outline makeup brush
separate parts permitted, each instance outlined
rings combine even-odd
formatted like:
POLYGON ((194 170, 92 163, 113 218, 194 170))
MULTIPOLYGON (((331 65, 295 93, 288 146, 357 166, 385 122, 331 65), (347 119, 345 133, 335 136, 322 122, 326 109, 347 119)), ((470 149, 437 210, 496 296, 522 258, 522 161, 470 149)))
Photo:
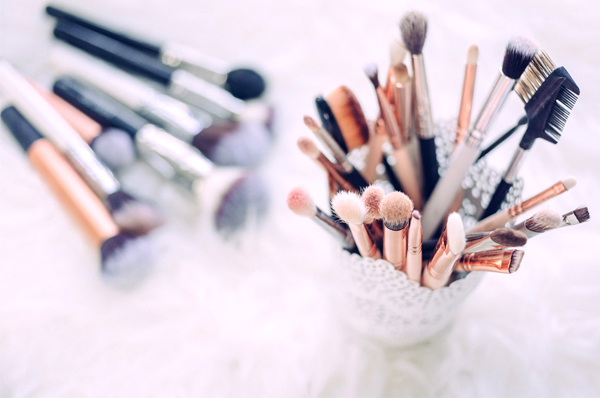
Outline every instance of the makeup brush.
POLYGON ((463 223, 458 213, 452 213, 448 218, 447 225, 438 241, 428 265, 423 272, 422 281, 422 285, 433 290, 437 289, 446 285, 453 271, 454 265, 460 256, 465 247, 466 242, 463 223))
POLYGON ((423 237, 428 240, 436 231, 449 207, 453 202, 447 198, 454 198, 462 185, 462 181, 478 155, 480 145, 517 80, 521 75, 538 50, 536 45, 528 39, 516 37, 508 42, 500 75, 467 136, 456 148, 451 158, 451 162, 447 170, 437 185, 422 212, 423 228, 423 237))
POLYGON ((362 257, 376 259, 380 259, 381 255, 377 247, 368 233, 364 223, 367 213, 366 208, 360 197, 355 193, 342 191, 337 193, 331 201, 331 205, 333 210, 340 220, 348 225, 353 237, 359 252, 362 257))
POLYGON ((479 53, 478 46, 474 45, 471 45, 468 50, 467 57, 467 62, 465 70, 465 75, 463 85, 462 94, 457 123, 456 133, 455 147, 462 141, 467 134, 470 122, 473 100, 478 58, 479 53))
POLYGON ((562 221, 562 218, 558 212, 546 209, 538 212, 524 221, 512 227, 515 230, 523 232, 529 238, 530 238, 560 226, 562 221))
POLYGON ((562 216, 562 220, 560 224, 557 228, 561 228, 563 227, 575 225, 586 222, 590 219, 590 215, 587 206, 581 206, 574 210, 563 215, 562 216))
POLYGON ((326 95, 325 98, 338 125, 348 152, 365 145, 369 139, 369 130, 366 119, 359 102, 352 91, 347 86, 340 86, 326 95))
POLYGON ((411 79, 407 67, 403 64, 401 64, 392 68, 392 74, 390 80, 392 103, 395 110, 395 114, 403 141, 406 143, 411 140, 412 116, 412 88, 411 79))
POLYGON ((109 169, 99 161, 92 150, 74 130, 35 90, 23 76, 6 61, 0 59, 0 92, 4 93, 5 97, 15 105, 32 126, 45 135, 69 160, 75 169, 98 196, 105 201, 115 221, 122 230, 139 234, 146 233, 166 222, 164 216, 155 208, 134 198, 121 190, 120 184, 109 169))
POLYGON ((465 254, 499 249, 503 249, 507 247, 517 247, 524 246, 527 242, 527 237, 523 232, 509 228, 499 228, 491 232, 470 233, 466 235, 466 246, 462 253, 465 254))
POLYGON ((72 23, 68 21, 59 19, 54 30, 54 36, 84 51, 121 68, 152 80, 164 86, 169 94, 179 99, 206 111, 222 119, 242 118, 246 108, 244 101, 234 97, 230 93, 195 76, 184 70, 171 67, 162 63, 157 59, 100 33, 72 23))
POLYGON ((492 151, 503 142, 511 136, 523 125, 527 125, 528 121, 528 117, 525 115, 511 128, 506 132, 498 138, 491 144, 481 151, 476 161, 477 162, 483 158, 492 151))
POLYGON ((413 73, 413 91, 416 131, 419 141, 424 186, 423 197, 426 202, 439 179, 439 174, 434 133, 434 125, 431 110, 430 100, 423 55, 422 51, 427 34, 428 22, 426 16, 419 12, 414 11, 405 14, 400 22, 400 29, 403 42, 410 53, 413 73))
POLYGON ((100 200, 90 189, 68 162, 47 139, 43 138, 35 128, 18 112, 16 108, 11 106, 3 110, 0 115, 3 121, 26 153, 33 166, 49 186, 65 208, 79 224, 88 236, 95 247, 100 250, 102 269, 104 276, 122 283, 133 283, 148 273, 152 257, 153 247, 147 238, 119 232, 119 228, 115 223, 100 200))
POLYGON ((469 233, 481 232, 494 230, 496 228, 501 227, 514 220, 520 215, 573 188, 576 184, 576 179, 569 177, 554 184, 548 188, 528 199, 522 202, 516 204, 510 208, 494 214, 480 221, 473 227, 469 231, 469 233))
POLYGON ((456 263, 454 270, 458 272, 483 271, 501 273, 507 274, 516 272, 519 268, 524 255, 524 251, 517 249, 505 249, 503 250, 494 250, 467 254, 463 254, 456 263))
POLYGON ((340 241, 344 249, 351 251, 355 249, 354 240, 350 231, 341 224, 336 222, 334 218, 326 214, 319 208, 315 204, 309 193, 304 189, 300 187, 296 187, 290 191, 287 197, 287 206, 296 214, 303 217, 307 217, 312 219, 330 234, 340 241))
POLYGON ((369 64, 364 67, 365 73, 372 83, 375 89, 380 108, 381 116, 384 122, 390 143, 394 150, 394 155, 396 162, 394 168, 397 176, 404 191, 414 203, 415 208, 420 209, 422 204, 422 199, 419 184, 417 180, 410 155, 409 148, 403 140, 401 132, 396 119, 378 80, 378 70, 376 64, 369 64))
POLYGON ((304 123, 331 152, 333 156, 346 175, 345 178, 358 190, 368 187, 370 185, 360 173, 347 158, 346 154, 324 129, 310 116, 304 116, 304 123))
POLYGON ((246 100, 260 97, 264 92, 266 85, 263 77, 253 69, 242 68, 230 69, 220 61, 201 53, 193 48, 177 43, 168 42, 160 45, 143 41, 125 34, 117 32, 91 21, 52 6, 46 6, 46 13, 60 20, 66 20, 95 31, 159 59, 162 63, 174 67, 184 69, 211 83, 222 87, 239 99, 246 100))
POLYGON ((370 185, 361 193, 361 198, 367 210, 367 214, 365 220, 365 224, 371 224, 378 220, 382 220, 382 215, 380 210, 382 202, 385 196, 385 191, 381 186, 377 185, 370 185))
POLYGON ((383 257, 397 269, 401 271, 405 269, 407 251, 408 227, 413 209, 413 204, 409 197, 403 193, 399 192, 392 192, 384 197, 381 202, 380 209, 381 215, 383 220, 384 230, 383 257))
POLYGON ((315 103, 317 110, 320 119, 324 129, 336 143, 343 153, 348 153, 348 148, 345 141, 338 123, 327 101, 323 96, 320 95, 315 98, 315 103))
POLYGON ((105 130, 101 125, 55 94, 42 88, 33 81, 29 81, 36 90, 52 107, 58 114, 66 120, 81 137, 94 151, 100 160, 113 170, 116 170, 133 164, 136 158, 136 153, 134 144, 130 136, 125 132, 119 129, 110 128, 105 130))
POLYGON ((306 155, 312 159, 318 164, 322 166, 331 178, 344 190, 355 192, 359 193, 359 190, 352 185, 345 177, 342 170, 339 169, 338 165, 333 163, 320 151, 315 143, 308 137, 303 137, 298 138, 297 144, 300 150, 306 155))
POLYGON ((510 163, 481 218, 485 218, 499 210, 518 173, 526 155, 533 145, 536 139, 543 139, 553 144, 557 144, 570 113, 574 106, 580 92, 578 87, 564 68, 557 69, 553 62, 545 52, 541 51, 531 62, 514 88, 525 104, 525 110, 528 117, 528 126, 510 163))
POLYGON ((419 283, 421 279, 422 269, 422 240, 421 219, 421 215, 417 210, 413 210, 411 217, 408 234, 407 253, 406 264, 405 271, 408 279, 419 283))

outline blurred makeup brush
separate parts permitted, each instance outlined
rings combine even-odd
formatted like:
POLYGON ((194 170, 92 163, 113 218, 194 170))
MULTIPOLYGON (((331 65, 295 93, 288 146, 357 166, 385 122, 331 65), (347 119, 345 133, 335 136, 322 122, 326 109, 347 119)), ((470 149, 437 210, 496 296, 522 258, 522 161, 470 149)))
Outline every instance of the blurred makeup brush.
POLYGON ((460 256, 465 247, 466 242, 463 223, 458 213, 452 213, 448 218, 447 224, 434 250, 430 261, 423 273, 422 280, 422 285, 433 290, 437 289, 446 285, 454 269, 454 265, 460 256))
POLYGON ((325 98, 321 94, 315 98, 315 103, 317 110, 318 114, 324 129, 338 145, 344 153, 348 153, 348 148, 345 141, 338 123, 330 107, 325 98))
POLYGON ((358 250, 362 257, 376 259, 380 259, 381 255, 375 244, 366 229, 364 222, 367 215, 367 211, 365 206, 360 197, 355 193, 342 191, 337 193, 332 200, 331 205, 333 210, 340 220, 348 224, 358 250))
POLYGON ((433 121, 429 93, 423 56, 422 51, 427 34, 428 22, 426 16, 419 12, 413 11, 405 14, 400 21, 400 29, 403 42, 410 53, 413 73, 412 77, 416 132, 419 139, 424 185, 423 197, 426 202, 439 179, 439 166, 437 160, 433 121))
POLYGON ((81 137, 94 151, 100 160, 102 161, 114 171, 133 164, 136 158, 136 154, 135 147, 130 135, 119 129, 109 128, 104 130, 102 126, 73 106, 55 94, 42 88, 32 80, 29 81, 36 90, 54 109, 58 114, 66 120, 81 137))
POLYGON ((304 123, 331 152, 333 156, 346 175, 345 178, 358 190, 368 187, 370 185, 360 173, 347 158, 346 154, 324 129, 310 116, 304 116, 304 123))
POLYGON ((581 206, 574 210, 563 215, 562 216, 562 220, 560 224, 557 228, 561 228, 563 227, 575 225, 586 222, 590 219, 590 215, 587 206, 581 206))
POLYGON ((409 148, 403 140, 396 118, 393 113, 382 88, 379 83, 377 64, 368 64, 364 69, 365 73, 372 83, 375 89, 380 108, 381 115, 391 144, 394 150, 394 156, 396 161, 395 168, 396 174, 404 191, 410 198, 414 204, 415 208, 420 209, 422 204, 422 199, 419 184, 417 180, 410 155, 409 148))
POLYGON ((167 42, 160 45, 143 41, 125 34, 117 32, 94 22, 52 6, 46 6, 46 13, 60 20, 66 20, 95 31, 159 59, 162 63, 174 67, 184 69, 211 83, 222 87, 236 97, 243 100, 258 98, 263 94, 266 85, 262 76, 254 70, 245 68, 230 69, 220 61, 201 53, 195 49, 178 43, 167 42))
POLYGON ((380 206, 381 202, 385 196, 385 191, 380 185, 372 185, 362 191, 361 198, 367 210, 367 214, 364 223, 367 227, 372 238, 379 247, 382 245, 383 235, 383 228, 380 220, 382 218, 380 210, 380 206))
POLYGON ((408 226, 411 219, 413 208, 412 202, 408 196, 400 192, 392 192, 384 197, 381 202, 380 209, 381 215, 383 220, 384 230, 383 257, 397 269, 403 271, 406 265, 408 230, 408 226))
POLYGON ((325 98, 338 125, 348 152, 365 145, 369 139, 369 128, 361 106, 353 92, 347 86, 340 86, 326 95, 325 98))
POLYGON ((568 73, 564 68, 557 68, 549 57, 544 51, 540 51, 531 62, 514 88, 525 104, 525 110, 528 117, 528 126, 510 163, 481 218, 486 217, 497 212, 500 208, 517 175, 526 155, 537 139, 543 139, 553 144, 557 144, 569 115, 577 100, 580 90, 568 73))
POLYGON ((523 232, 509 228, 499 228, 491 232, 470 233, 466 235, 466 245, 463 254, 479 252, 499 249, 503 249, 507 247, 517 247, 524 246, 527 242, 527 237, 523 232))
POLYGON ((298 139, 297 144, 300 150, 306 155, 322 166, 331 178, 338 183, 341 188, 348 191, 359 192, 345 177, 342 170, 340 170, 338 166, 330 161, 318 148, 312 139, 303 136, 298 139))
POLYGON ((93 151, 74 130, 36 91, 23 76, 6 61, 0 59, 0 92, 4 93, 5 97, 15 105, 32 126, 42 133, 67 157, 73 166, 95 193, 106 202, 114 220, 122 230, 139 234, 143 234, 165 223, 165 218, 158 210, 146 203, 139 201, 121 190, 120 183, 106 166, 98 160, 93 151))
POLYGON ((517 249, 504 249, 502 250, 494 250, 482 252, 478 252, 467 254, 463 254, 456 263, 454 270, 457 272, 483 271, 501 273, 507 274, 516 272, 519 268, 524 255, 524 251, 517 249))
POLYGON ((545 209, 538 212, 524 221, 511 227, 516 230, 525 233, 528 239, 552 229, 559 227, 562 221, 560 214, 552 210, 545 209))
POLYGON ((510 208, 494 214, 478 222, 474 227, 469 230, 470 233, 490 231, 503 226, 510 222, 515 220, 519 215, 524 213, 569 190, 576 185, 576 179, 569 177, 554 184, 545 190, 522 202, 516 204, 510 208))
POLYGON ((467 57, 467 62, 465 70, 465 75, 463 85, 461 101, 459 111, 456 131, 457 133, 455 143, 455 147, 462 141, 467 134, 470 122, 476 76, 479 51, 477 45, 471 45, 468 50, 467 57))
POLYGON ((467 173, 469 168, 477 158, 480 146, 494 120, 509 94, 512 90, 516 81, 521 75, 538 50, 536 45, 528 39, 517 37, 510 40, 507 46, 500 75, 467 136, 457 147, 453 153, 449 167, 437 185, 422 212, 423 228, 424 239, 429 239, 436 231, 449 207, 453 202, 447 198, 454 198, 462 185, 462 181, 467 173))
POLYGON ((395 115, 400 129, 400 133, 404 142, 409 142, 411 138, 412 120, 412 88, 411 79, 407 67, 403 64, 392 67, 392 76, 390 80, 392 101, 395 111, 395 115))
POLYGON ((287 197, 287 206, 296 214, 303 217, 307 217, 312 219, 324 229, 340 241, 344 249, 352 251, 355 247, 354 240, 350 231, 332 217, 326 214, 319 208, 315 204, 309 193, 304 189, 300 187, 296 187, 290 191, 287 197))
POLYGON ((115 223, 101 201, 74 170, 68 162, 47 139, 43 138, 35 128, 18 112, 16 108, 11 106, 1 111, 1 118, 24 150, 33 166, 49 186, 65 208, 73 217, 88 236, 95 247, 100 250, 103 275, 122 284, 130 284, 136 282, 148 273, 153 255, 153 247, 147 238, 119 232, 119 228, 115 223))
POLYGON ((422 269, 422 240, 421 219, 421 215, 417 210, 413 210, 411 217, 408 234, 407 254, 405 271, 408 279, 419 283, 421 279, 422 269))
POLYGON ((246 103, 219 87, 204 81, 184 70, 171 67, 162 63, 157 59, 109 37, 84 27, 65 20, 59 19, 54 29, 54 36, 86 52, 128 71, 132 72, 150 79, 164 86, 169 94, 179 99, 206 111, 222 119, 238 119, 243 118, 246 111, 246 103))

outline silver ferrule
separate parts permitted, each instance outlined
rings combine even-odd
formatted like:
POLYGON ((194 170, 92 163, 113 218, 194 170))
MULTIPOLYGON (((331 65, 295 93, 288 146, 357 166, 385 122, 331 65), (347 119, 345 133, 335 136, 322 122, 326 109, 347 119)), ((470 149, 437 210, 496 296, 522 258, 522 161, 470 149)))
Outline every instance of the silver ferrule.
POLYGON ((153 91, 153 95, 143 100, 136 111, 152 122, 158 124, 178 138, 186 142, 191 142, 196 135, 211 124, 210 116, 206 114, 196 114, 191 110, 189 106, 180 101, 163 94, 153 91))
POLYGON ((575 216, 574 212, 570 212, 568 213, 563 215, 562 217, 562 221, 560 227, 569 226, 575 225, 580 223, 576 216, 575 216))
POLYGON ((424 59, 422 54, 417 55, 412 55, 413 79, 413 86, 415 102, 414 107, 416 115, 416 133, 419 138, 426 139, 434 137, 434 125, 431 110, 431 106, 425 70, 424 59))
POLYGON ((188 189, 192 189, 194 185, 197 181, 205 178, 210 175, 213 168, 212 162, 204 157, 200 152, 186 143, 174 137, 155 125, 147 124, 138 131, 136 135, 136 143, 141 155, 148 160, 149 164, 153 167, 166 178, 173 180, 188 189))
POLYGON ((245 102, 236 98, 228 92, 220 87, 207 82, 195 76, 184 70, 175 70, 171 76, 171 81, 168 89, 170 94, 217 117, 224 119, 239 119, 242 115, 245 109, 245 102))
POLYGON ((491 92, 475 121, 473 129, 469 133, 465 141, 470 146, 479 147, 490 127, 513 88, 515 84, 515 80, 511 79, 500 73, 500 74, 491 92))
POLYGON ((516 177, 519 169, 523 162, 525 155, 528 151, 524 150, 520 146, 515 153, 503 178, 506 183, 512 183, 516 177))
POLYGON ((67 144, 64 153, 67 158, 73 167, 78 173, 85 180, 88 185, 100 198, 105 199, 107 196, 120 190, 120 184, 113 174, 105 165, 100 162, 94 153, 89 147, 81 145, 77 147, 67 144))
POLYGON ((316 215, 313 217, 314 221, 322 227, 332 235, 338 239, 345 249, 351 249, 355 247, 354 239, 350 230, 344 227, 338 223, 329 216, 325 214, 318 208, 317 209, 316 215))
POLYGON ((229 70, 223 62, 200 52, 193 48, 175 43, 164 43, 161 48, 161 61, 167 65, 178 68, 184 69, 202 79, 214 84, 221 86, 225 84, 229 70))

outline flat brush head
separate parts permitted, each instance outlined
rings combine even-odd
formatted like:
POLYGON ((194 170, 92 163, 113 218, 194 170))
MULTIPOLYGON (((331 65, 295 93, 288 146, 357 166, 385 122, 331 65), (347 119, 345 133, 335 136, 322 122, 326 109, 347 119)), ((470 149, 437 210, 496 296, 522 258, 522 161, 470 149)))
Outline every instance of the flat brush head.
POLYGON ((527 242, 527 236, 523 232, 509 228, 498 228, 490 234, 490 238, 497 244, 507 247, 517 247, 524 246, 527 242))
POLYGON ((400 29, 402 38, 406 48, 409 50, 412 55, 417 55, 421 54, 427 34, 428 24, 427 16, 417 11, 413 11, 405 14, 400 21, 400 29))
POLYGON ((340 86, 325 96, 326 100, 330 107, 338 124, 343 137, 349 151, 360 147, 366 144, 369 139, 369 130, 365 116, 359 102, 352 91, 347 86, 340 86))
POLYGON ((367 210, 367 216, 364 223, 371 224, 375 220, 381 219, 380 206, 383 199, 385 195, 385 191, 381 186, 375 185, 371 185, 362 192, 361 198, 367 210))
POLYGON ((586 222, 590 219, 590 215, 587 207, 580 207, 575 210, 574 213, 575 216, 579 222, 580 223, 586 222))
POLYGON ((476 65, 478 61, 479 51, 478 46, 476 45, 472 45, 468 48, 467 59, 467 64, 472 65, 476 65))
POLYGON ((370 63, 366 65, 365 65, 363 69, 365 73, 375 88, 376 90, 379 86, 378 73, 378 67, 376 63, 370 63))
POLYGON ((508 42, 503 62, 502 69, 503 74, 508 77, 515 80, 519 79, 538 51, 538 47, 534 42, 527 38, 519 36, 515 36, 508 42))
POLYGON ((414 206, 412 200, 405 194, 401 192, 392 192, 384 197, 382 201, 381 200, 380 210, 384 225, 389 229, 394 231, 398 231, 406 227, 410 220, 414 206))
POLYGON ((163 214, 154 207, 146 203, 140 201, 123 191, 118 191, 107 196, 107 201, 108 207, 116 224, 124 231, 141 235, 146 234, 152 230, 164 224, 166 220, 163 214))
POLYGON ((340 220, 348 224, 353 224, 358 225, 363 224, 367 215, 367 209, 359 196, 351 192, 343 191, 337 193, 332 200, 331 205, 333 210, 340 220))
POLYGON ((529 218, 525 222, 525 227, 529 230, 533 232, 540 233, 553 229, 557 227, 561 224, 562 218, 560 214, 556 212, 551 210, 546 209, 540 211, 529 218))
POLYGON ((523 258, 525 252, 522 250, 514 250, 511 255, 511 257, 510 264, 508 269, 509 273, 511 273, 516 272, 519 268, 523 258))
POLYGON ((136 149, 131 136, 122 130, 118 129, 106 129, 93 140, 90 145, 100 160, 113 170, 118 170, 134 163, 136 158, 136 149))
POLYGON ((141 281, 151 270, 155 253, 155 248, 147 237, 142 237, 126 233, 121 233, 104 241, 101 247, 101 260, 103 276, 111 283, 121 287, 129 287, 141 281))
POLYGON ((257 72, 251 69, 240 68, 238 69, 234 69, 229 72, 225 83, 223 87, 235 97, 243 100, 247 100, 257 98, 261 96, 265 90, 266 86, 264 78, 257 72))
POLYGON ((447 222, 446 231, 447 229, 448 242, 450 250, 453 254, 457 255, 463 251, 466 245, 466 239, 463 222, 459 214, 454 212, 449 215, 447 222))
POLYGON ((313 217, 316 215, 317 209, 315 204, 311 196, 305 189, 300 187, 296 187, 290 191, 287 197, 287 202, 288 208, 298 215, 304 217, 313 217))
POLYGON ((321 152, 314 141, 311 138, 304 136, 298 138, 297 143, 298 148, 306 155, 313 159, 317 159, 321 154, 321 152))

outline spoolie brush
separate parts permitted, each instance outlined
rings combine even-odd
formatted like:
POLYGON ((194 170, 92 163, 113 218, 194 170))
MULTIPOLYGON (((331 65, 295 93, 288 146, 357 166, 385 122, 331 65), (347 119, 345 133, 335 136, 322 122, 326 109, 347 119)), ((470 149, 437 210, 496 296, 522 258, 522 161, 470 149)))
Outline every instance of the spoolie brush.
POLYGON ((384 236, 383 251, 384 259, 388 261, 398 270, 403 270, 406 265, 408 230, 408 226, 411 219, 413 208, 413 204, 409 197, 403 193, 399 192, 392 192, 383 198, 380 207, 384 228, 384 236))
POLYGON ((560 214, 554 211, 546 209, 538 212, 531 217, 513 227, 513 229, 524 232, 528 239, 560 226, 562 221, 560 214))
POLYGON ((287 197, 287 205, 295 214, 312 219, 324 229, 340 241, 344 249, 351 251, 356 248, 351 232, 341 224, 336 222, 334 218, 326 214, 319 208, 315 204, 309 193, 304 189, 300 187, 296 187, 290 191, 287 197))

